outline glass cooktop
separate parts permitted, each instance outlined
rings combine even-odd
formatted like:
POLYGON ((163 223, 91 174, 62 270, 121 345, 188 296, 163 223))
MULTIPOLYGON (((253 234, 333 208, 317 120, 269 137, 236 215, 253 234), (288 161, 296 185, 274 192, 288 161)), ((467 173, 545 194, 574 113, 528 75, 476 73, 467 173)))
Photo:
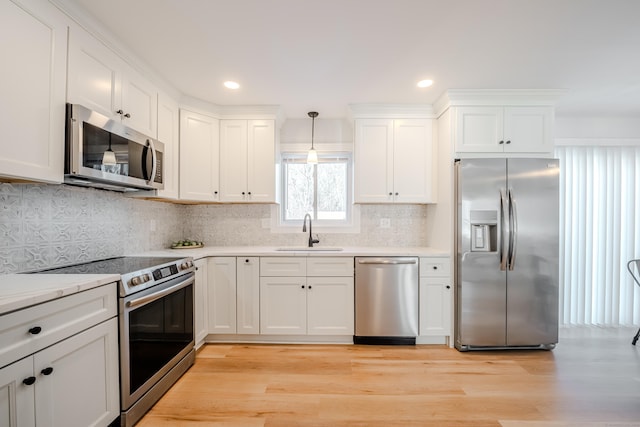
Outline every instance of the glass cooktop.
POLYGON ((128 274, 169 263, 173 263, 183 258, 141 257, 117 257, 97 261, 39 271, 36 273, 59 274, 128 274))

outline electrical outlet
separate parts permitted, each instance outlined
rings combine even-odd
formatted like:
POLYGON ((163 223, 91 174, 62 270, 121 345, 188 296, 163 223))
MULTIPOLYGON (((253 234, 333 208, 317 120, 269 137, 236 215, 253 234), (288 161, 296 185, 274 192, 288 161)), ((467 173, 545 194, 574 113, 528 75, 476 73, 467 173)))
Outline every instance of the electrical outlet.
POLYGON ((380 228, 390 228, 391 224, 390 223, 390 218, 381 218, 380 221, 380 228))

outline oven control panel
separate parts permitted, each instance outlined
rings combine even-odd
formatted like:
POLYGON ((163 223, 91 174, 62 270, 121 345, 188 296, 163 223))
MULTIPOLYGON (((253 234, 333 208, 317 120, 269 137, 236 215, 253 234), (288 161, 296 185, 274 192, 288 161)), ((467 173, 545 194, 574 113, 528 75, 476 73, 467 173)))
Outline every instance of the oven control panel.
POLYGON ((152 272, 153 276, 155 280, 160 280, 164 278, 169 277, 173 275, 178 274, 178 269, 175 264, 174 266, 173 264, 163 268, 157 269, 152 272))

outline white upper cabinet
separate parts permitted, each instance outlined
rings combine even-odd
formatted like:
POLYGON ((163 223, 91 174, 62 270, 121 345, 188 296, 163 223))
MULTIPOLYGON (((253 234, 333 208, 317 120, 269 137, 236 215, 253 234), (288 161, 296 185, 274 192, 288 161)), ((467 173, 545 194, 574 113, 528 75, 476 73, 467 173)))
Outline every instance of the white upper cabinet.
POLYGON ((179 105, 172 99, 161 92, 158 96, 158 115, 157 124, 158 140, 163 143, 165 148, 163 160, 164 170, 164 189, 158 191, 158 197, 169 199, 177 199, 179 196, 179 105))
POLYGON ((0 127, 2 134, 0 141, 0 177, 56 183, 62 182, 64 169, 64 131, 67 43, 67 18, 49 2, 44 0, 4 0, 0 4, 0 55, 4 60, 0 82, 0 96, 1 102, 0 127))
POLYGON ((275 202, 275 120, 220 120, 220 201, 227 202, 252 202, 271 203, 275 202))
POLYGON ((69 59, 67 100, 71 103, 76 103, 98 112, 112 119, 121 121, 126 125, 154 138, 157 136, 157 88, 145 79, 110 49, 91 35, 79 27, 75 26, 69 30, 69 59))
POLYGON ((457 108, 456 123, 455 151, 467 153, 543 153, 553 151, 552 132, 551 134, 553 113, 552 107, 540 106, 527 107, 523 106, 502 107, 490 106, 464 106, 457 108))
POLYGON ((215 202, 219 200, 219 120, 202 114, 187 110, 180 110, 180 184, 180 199, 198 201, 215 202))
POLYGON ((435 203, 435 172, 433 162, 432 120, 427 119, 355 119, 355 203, 435 203))

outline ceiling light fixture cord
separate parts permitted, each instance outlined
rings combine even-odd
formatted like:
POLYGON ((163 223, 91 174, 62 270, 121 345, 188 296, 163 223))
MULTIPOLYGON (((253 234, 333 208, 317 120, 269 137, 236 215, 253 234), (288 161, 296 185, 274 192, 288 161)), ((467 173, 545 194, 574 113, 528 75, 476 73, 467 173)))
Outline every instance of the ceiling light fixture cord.
POLYGON ((317 164, 318 162, 317 158, 317 154, 314 147, 314 139, 315 119, 318 115, 318 112, 310 112, 309 111, 308 116, 312 118, 312 136, 311 140, 312 144, 308 154, 307 161, 308 164, 317 164))

